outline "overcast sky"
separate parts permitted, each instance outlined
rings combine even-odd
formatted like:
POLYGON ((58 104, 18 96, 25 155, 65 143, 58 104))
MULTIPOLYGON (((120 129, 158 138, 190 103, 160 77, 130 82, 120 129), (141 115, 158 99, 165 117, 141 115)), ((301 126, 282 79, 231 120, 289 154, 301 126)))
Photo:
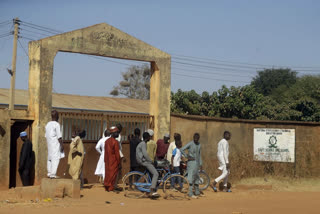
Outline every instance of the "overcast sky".
MULTIPOLYGON (((241 86, 249 83, 256 74, 255 67, 259 68, 275 66, 289 66, 303 74, 320 74, 320 30, 319 26, 320 16, 320 1, 299 0, 265 1, 248 1, 242 0, 226 1, 184 1, 139 1, 103 0, 99 1, 63 0, 48 1, 44 0, 0 0, 0 84, 0 88, 10 88, 10 77, 6 70, 11 64, 13 40, 13 36, 1 36, 10 31, 11 24, 1 24, 16 17, 25 22, 42 26, 65 32, 104 22, 109 24, 172 55, 172 74, 171 79, 172 91, 194 89, 199 93, 206 91, 210 93, 219 89, 223 85, 232 86, 241 86), (246 63, 240 64, 234 62, 246 63)), ((85 55, 59 52, 56 57, 54 64, 54 91, 60 93, 100 96, 108 96, 113 87, 121 80, 121 72, 125 72, 130 64, 138 65, 142 63, 117 59, 117 63, 103 60, 85 55)), ((28 89, 28 57, 23 48, 27 51, 29 39, 37 39, 46 37, 47 32, 21 25, 20 35, 28 39, 19 38, 18 48, 16 88, 21 89, 28 89)))

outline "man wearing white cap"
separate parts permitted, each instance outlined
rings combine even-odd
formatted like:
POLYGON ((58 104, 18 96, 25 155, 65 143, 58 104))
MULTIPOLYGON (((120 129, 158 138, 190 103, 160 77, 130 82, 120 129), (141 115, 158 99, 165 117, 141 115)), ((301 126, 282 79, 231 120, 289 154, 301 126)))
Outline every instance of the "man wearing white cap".
POLYGON ((63 144, 62 140, 62 136, 61 132, 60 125, 58 122, 59 116, 57 111, 53 110, 51 113, 52 121, 48 122, 45 128, 45 136, 47 140, 48 151, 47 168, 48 173, 47 176, 51 178, 57 178, 56 174, 60 160, 60 159, 65 157, 64 152, 63 144))
POLYGON ((26 132, 21 132, 20 135, 20 137, 24 143, 23 143, 20 154, 19 167, 19 169, 18 169, 21 179, 23 186, 28 186, 31 184, 30 181, 30 170, 32 166, 32 144, 30 140, 28 139, 27 134, 26 132))
POLYGON ((147 132, 148 132, 150 136, 150 140, 147 143, 147 151, 148 155, 153 162, 155 161, 156 153, 157 149, 157 145, 153 139, 153 137, 154 133, 152 129, 148 129, 147 132))

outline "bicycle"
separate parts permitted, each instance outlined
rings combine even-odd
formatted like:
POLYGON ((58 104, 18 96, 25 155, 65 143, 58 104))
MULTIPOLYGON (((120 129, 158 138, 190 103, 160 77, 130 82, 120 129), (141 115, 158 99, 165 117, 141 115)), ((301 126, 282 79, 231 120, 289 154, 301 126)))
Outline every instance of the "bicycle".
MULTIPOLYGON (((156 167, 159 175, 164 175, 158 177, 157 188, 162 188, 165 195, 164 198, 167 199, 174 199, 179 200, 187 198, 187 194, 189 187, 189 183, 186 178, 178 173, 171 173, 169 166, 156 167), (179 180, 179 178, 181 182, 181 186, 177 187, 176 183, 171 181, 179 180)), ((132 171, 126 174, 122 179, 123 183, 122 187, 125 193, 123 194, 127 197, 134 198, 145 198, 150 192, 151 182, 152 178, 149 172, 146 169, 143 173, 138 171, 132 171)))

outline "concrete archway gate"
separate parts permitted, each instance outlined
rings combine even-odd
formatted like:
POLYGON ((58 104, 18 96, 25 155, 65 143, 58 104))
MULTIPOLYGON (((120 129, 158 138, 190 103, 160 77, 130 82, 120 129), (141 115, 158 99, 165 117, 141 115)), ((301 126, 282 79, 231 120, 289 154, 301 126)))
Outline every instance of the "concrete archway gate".
POLYGON ((168 54, 133 37, 105 23, 92 26, 35 41, 29 42, 29 93, 28 114, 34 118, 32 126, 32 139, 36 159, 35 168, 35 184, 39 184, 41 178, 46 177, 47 151, 47 146, 45 138, 45 125, 50 119, 52 103, 53 68, 55 55, 60 51, 63 52, 77 53, 100 56, 116 58, 150 62, 152 71, 150 83, 150 115, 154 115, 155 139, 160 137, 170 130, 170 103, 171 81, 171 56, 168 54))

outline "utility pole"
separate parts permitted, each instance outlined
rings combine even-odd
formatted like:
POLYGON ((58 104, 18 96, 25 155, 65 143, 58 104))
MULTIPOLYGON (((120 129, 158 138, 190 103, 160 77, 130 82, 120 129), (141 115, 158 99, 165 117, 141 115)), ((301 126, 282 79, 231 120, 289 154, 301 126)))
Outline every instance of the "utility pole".
POLYGON ((19 24, 20 20, 17 18, 16 18, 12 21, 14 21, 14 32, 13 49, 12 64, 12 68, 11 73, 12 71, 11 80, 10 88, 9 105, 9 110, 14 110, 14 106, 15 90, 15 83, 16 69, 16 65, 17 47, 17 42, 19 30, 19 24))

